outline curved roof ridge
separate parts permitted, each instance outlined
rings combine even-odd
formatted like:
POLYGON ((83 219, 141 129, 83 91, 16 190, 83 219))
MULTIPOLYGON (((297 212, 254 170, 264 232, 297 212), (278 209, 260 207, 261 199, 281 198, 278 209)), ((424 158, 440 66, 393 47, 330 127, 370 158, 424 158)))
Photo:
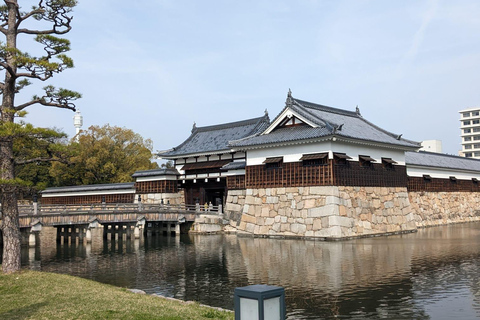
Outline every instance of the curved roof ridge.
POLYGON ((247 125, 261 122, 265 117, 266 116, 254 118, 243 120, 227 123, 220 124, 207 126, 200 127, 196 127, 195 131, 193 132, 202 132, 216 130, 247 125))
POLYGON ((361 118, 361 116, 354 111, 350 111, 342 109, 327 106, 313 103, 311 102, 306 101, 297 99, 294 99, 295 101, 296 102, 307 108, 312 108, 318 110, 330 112, 343 115, 361 118))
MULTIPOLYGON (((296 104, 302 108, 297 109, 296 107, 295 110, 301 114, 306 112, 308 120, 318 120, 316 121, 312 121, 321 126, 326 126, 329 130, 333 130, 333 127, 337 126, 337 124, 331 122, 321 118, 316 115, 309 110, 307 109, 310 107, 307 107, 301 103, 294 99, 294 103, 291 107, 295 107, 296 104)), ((302 102, 304 101, 300 100, 298 100, 302 102)))

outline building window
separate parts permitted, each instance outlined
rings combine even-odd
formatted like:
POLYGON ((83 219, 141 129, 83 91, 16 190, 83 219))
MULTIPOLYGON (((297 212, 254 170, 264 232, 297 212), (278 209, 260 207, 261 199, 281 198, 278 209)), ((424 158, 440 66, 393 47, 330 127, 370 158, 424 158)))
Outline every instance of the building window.
POLYGON ((480 152, 474 152, 474 156, 476 157, 480 157, 480 152))
POLYGON ((468 150, 466 149, 472 149, 472 145, 470 143, 469 145, 465 145, 464 148, 464 149, 468 150))
POLYGON ((470 125, 470 121, 463 121, 463 125, 470 125))
POLYGON ((474 135, 473 140, 476 141, 480 140, 480 136, 475 136, 474 135))
POLYGON ((470 141, 473 139, 469 136, 470 137, 464 137, 464 140, 465 142, 470 141))
POLYGON ((464 133, 471 133, 471 129, 464 129, 464 133))
POLYGON ((376 160, 370 157, 371 156, 363 155, 359 155, 359 162, 361 167, 372 167, 373 164, 376 160))
POLYGON ((450 176, 449 178, 452 183, 456 183, 457 181, 457 180, 455 176, 450 176))
POLYGON ((394 168, 394 164, 398 163, 390 158, 382 158, 382 164, 385 169, 388 169, 393 170, 394 168))
POLYGON ((464 117, 469 117, 470 116, 470 112, 465 112, 461 115, 464 117))
POLYGON ((430 175, 423 175, 424 182, 425 181, 431 181, 431 179, 432 179, 430 175))
POLYGON ((340 165, 347 166, 348 164, 348 160, 352 159, 352 158, 344 153, 333 153, 334 159, 335 166, 336 165, 340 165))
POLYGON ((478 179, 476 178, 472 178, 472 181, 474 184, 478 184, 478 179))
POLYGON ((466 158, 472 157, 472 153, 471 152, 467 152, 466 154, 465 152, 465 157, 468 157, 466 158))
POLYGON ((472 112, 472 116, 479 116, 480 114, 480 112, 476 111, 477 112, 472 112))
POLYGON ((480 132, 480 127, 475 127, 474 129, 473 127, 473 132, 480 132))
POLYGON ((328 163, 328 153, 318 153, 316 154, 308 154, 304 155, 299 159, 303 161, 302 162, 303 166, 314 166, 327 165, 328 163))
POLYGON ((277 169, 282 167, 283 161, 283 157, 275 157, 273 158, 266 158, 266 159, 263 163, 265 164, 265 168, 268 169, 277 169))
POLYGON ((473 119, 472 124, 476 125, 474 124, 480 124, 480 120, 474 120, 473 119))
POLYGON ((475 144, 474 143, 473 148, 476 149, 480 148, 480 144, 475 144))

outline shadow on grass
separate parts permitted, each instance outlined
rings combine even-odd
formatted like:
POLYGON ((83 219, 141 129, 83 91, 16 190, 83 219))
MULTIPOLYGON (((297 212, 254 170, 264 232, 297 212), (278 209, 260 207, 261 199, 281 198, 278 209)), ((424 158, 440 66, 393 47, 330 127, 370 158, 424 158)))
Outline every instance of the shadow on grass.
POLYGON ((20 309, 14 309, 7 312, 0 313, 0 319, 18 320, 30 318, 37 313, 38 309, 39 309, 47 305, 47 303, 35 303, 37 304, 32 304, 24 307, 20 309))

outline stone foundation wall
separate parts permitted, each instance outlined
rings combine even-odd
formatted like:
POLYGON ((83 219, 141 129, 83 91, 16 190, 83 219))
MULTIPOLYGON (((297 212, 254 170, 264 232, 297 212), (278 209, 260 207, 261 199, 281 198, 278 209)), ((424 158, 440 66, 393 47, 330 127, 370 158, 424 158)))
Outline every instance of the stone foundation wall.
POLYGON ((235 227, 237 231, 259 236, 286 236, 309 237, 341 239, 340 238, 389 233, 415 231, 416 227, 406 188, 402 187, 393 188, 381 187, 357 187, 324 186, 320 187, 305 187, 250 189, 242 191, 229 192, 225 210, 227 219, 230 219, 230 227, 235 227), (240 217, 234 220, 229 217, 240 217))
POLYGON ((224 213, 224 219, 229 220, 230 226, 234 229, 227 228, 227 231, 235 231, 237 226, 240 224, 245 203, 246 194, 246 190, 228 190, 225 208, 224 213))
MULTIPOLYGON (((164 203, 165 204, 180 205, 185 203, 184 191, 180 190, 179 192, 175 193, 153 193, 143 194, 141 195, 142 199, 142 202, 148 204, 157 204, 161 203, 162 198, 164 203)), ((137 194, 135 198, 135 203, 137 202, 138 196, 137 194)))
POLYGON ((480 194, 477 192, 409 192, 409 197, 412 208, 414 212, 415 222, 418 227, 423 227, 465 222, 480 221, 480 194))

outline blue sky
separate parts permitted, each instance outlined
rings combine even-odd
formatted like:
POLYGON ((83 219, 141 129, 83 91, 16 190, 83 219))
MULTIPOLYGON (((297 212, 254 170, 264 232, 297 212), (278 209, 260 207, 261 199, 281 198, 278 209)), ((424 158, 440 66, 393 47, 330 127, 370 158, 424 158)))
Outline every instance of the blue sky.
MULTIPOLYGON (((364 118, 383 128, 416 141, 435 139, 442 140, 444 152, 454 154, 460 149, 459 110, 480 105, 480 2, 476 0, 409 0, 395 1, 373 0, 255 0, 234 1, 188 0, 80 0, 74 14, 73 29, 66 37, 72 41, 71 57, 75 60, 75 68, 55 77, 50 83, 81 92, 84 97, 76 103, 84 118, 84 126, 109 124, 129 128, 154 142, 154 151, 167 149, 179 144, 188 137, 194 121, 203 126, 258 117, 267 109, 272 119, 282 109, 289 87, 296 98, 352 111, 358 105, 364 118)), ((70 135, 74 135, 73 112, 36 106, 30 108, 27 120, 38 126, 61 128, 70 135)), ((17 102, 29 97, 45 84, 41 83, 31 87, 17 102)), ((19 43, 26 48, 35 46, 24 36, 19 43)))

